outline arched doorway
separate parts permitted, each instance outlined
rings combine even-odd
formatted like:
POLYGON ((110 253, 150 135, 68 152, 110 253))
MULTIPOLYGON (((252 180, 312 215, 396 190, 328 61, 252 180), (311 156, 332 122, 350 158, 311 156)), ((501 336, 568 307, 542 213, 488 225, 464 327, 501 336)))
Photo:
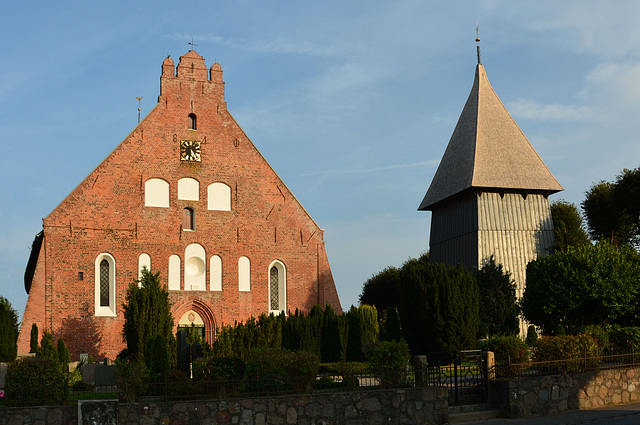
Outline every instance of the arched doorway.
POLYGON ((188 300, 178 305, 174 306, 173 310, 173 314, 176 325, 175 332, 180 327, 191 327, 192 324, 199 329, 205 341, 212 344, 215 339, 216 323, 215 318, 211 310, 206 304, 199 300, 188 300))

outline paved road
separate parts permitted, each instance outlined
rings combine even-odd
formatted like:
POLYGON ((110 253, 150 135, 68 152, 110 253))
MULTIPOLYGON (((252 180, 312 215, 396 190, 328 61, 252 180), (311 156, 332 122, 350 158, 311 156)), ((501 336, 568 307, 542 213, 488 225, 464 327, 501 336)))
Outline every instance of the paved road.
POLYGON ((600 409, 590 410, 576 411, 546 416, 522 419, 493 419, 484 421, 463 423, 463 425, 506 425, 510 424, 519 425, 586 425, 590 424, 599 425, 640 425, 640 403, 628 405, 609 407, 600 409))

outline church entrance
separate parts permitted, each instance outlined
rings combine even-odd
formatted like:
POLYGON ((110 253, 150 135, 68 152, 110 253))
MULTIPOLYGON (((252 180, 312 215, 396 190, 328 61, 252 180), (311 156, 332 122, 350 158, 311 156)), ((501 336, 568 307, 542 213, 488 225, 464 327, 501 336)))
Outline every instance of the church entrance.
POLYGON ((184 329, 186 333, 188 343, 198 342, 202 344, 206 341, 205 332, 205 325, 203 320, 199 314, 193 310, 189 310, 182 315, 178 323, 178 330, 184 329))

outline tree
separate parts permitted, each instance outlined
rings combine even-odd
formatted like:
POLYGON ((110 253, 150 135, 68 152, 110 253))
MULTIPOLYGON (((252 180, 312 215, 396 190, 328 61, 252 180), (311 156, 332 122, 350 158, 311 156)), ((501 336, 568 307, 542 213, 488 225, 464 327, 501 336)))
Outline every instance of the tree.
POLYGON ((28 352, 32 353, 37 354, 39 345, 38 344, 38 333, 39 333, 37 325, 34 323, 31 328, 30 335, 30 351, 28 352))
POLYGON ((382 328, 380 332, 380 341, 400 341, 402 337, 401 325, 400 320, 396 306, 390 306, 385 310, 383 323, 382 328))
POLYGON ((43 333, 40 343, 40 346, 38 352, 38 356, 51 358, 58 362, 58 354, 57 349, 55 345, 53 336, 47 329, 43 333))
POLYGON ((554 228, 554 243, 552 251, 564 251, 570 246, 579 246, 589 242, 589 238, 583 226, 583 219, 577 207, 573 204, 563 200, 553 201, 550 207, 554 228))
POLYGON ((0 362, 12 362, 17 357, 17 340, 19 328, 18 315, 16 311, 8 300, 0 295, 0 362))
POLYGON ((616 246, 604 241, 595 245, 587 244, 577 247, 570 247, 566 250, 530 262, 527 267, 526 286, 521 302, 524 315, 528 321, 542 328, 544 334, 555 334, 561 326, 570 334, 576 333, 581 327, 591 325, 616 324, 622 326, 640 326, 640 318, 638 314, 640 290, 640 255, 630 246, 616 246))
POLYGON ((621 245, 629 244, 637 247, 640 243, 640 167, 632 170, 626 169, 616 177, 615 182, 602 181, 592 186, 586 194, 586 198, 581 205, 584 211, 587 224, 591 238, 596 241, 607 240, 612 244, 621 245))
POLYGON ((385 310, 390 306, 398 304, 399 288, 399 270, 394 267, 387 267, 382 271, 374 275, 363 284, 362 292, 359 297, 359 301, 360 305, 371 305, 376 307, 379 318, 382 318, 385 310))
POLYGON ((61 364, 62 370, 64 372, 70 362, 70 354, 68 348, 61 337, 57 341, 57 357, 60 364, 61 364))
POLYGON ((492 255, 489 260, 481 269, 477 269, 473 271, 479 290, 479 321, 478 338, 482 338, 497 335, 516 335, 519 330, 519 310, 516 299, 516 284, 511 278, 510 273, 504 271, 501 264, 496 264, 495 259, 492 255))
POLYGON ((451 352, 474 347, 478 328, 478 287, 472 274, 463 268, 430 263, 426 254, 417 259, 411 259, 404 264, 400 273, 400 296, 398 311, 402 325, 403 336, 410 346, 411 352, 415 355, 438 351, 451 352))
POLYGON ((144 352, 148 341, 158 334, 163 338, 167 347, 173 345, 173 317, 170 310, 170 304, 168 290, 160 283, 159 272, 153 273, 144 267, 139 281, 132 282, 129 286, 123 306, 123 314, 125 321, 123 328, 123 336, 130 354, 135 356, 139 359, 145 359, 144 352))
POLYGON ((595 241, 607 241, 611 244, 624 244, 630 239, 631 233, 625 215, 617 201, 614 195, 614 184, 606 181, 601 181, 593 186, 587 191, 585 199, 581 205, 584 211, 590 237, 595 241))

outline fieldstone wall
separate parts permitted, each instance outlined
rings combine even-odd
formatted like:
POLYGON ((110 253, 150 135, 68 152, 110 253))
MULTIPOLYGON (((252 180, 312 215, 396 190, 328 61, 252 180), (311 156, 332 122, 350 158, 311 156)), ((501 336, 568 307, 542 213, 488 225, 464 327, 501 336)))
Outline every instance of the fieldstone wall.
MULTIPOLYGON (((421 388, 379 390, 356 392, 241 399, 160 403, 118 404, 117 409, 117 423, 102 417, 94 423, 103 423, 106 419, 111 423, 122 425, 170 425, 190 424, 287 425, 291 424, 308 425, 325 425, 342 424, 346 425, 421 424, 447 424, 449 420, 447 393, 445 388, 425 387, 421 388)), ((82 414, 85 420, 82 424, 78 420, 78 409, 76 405, 59 407, 11 408, 0 411, 0 425, 29 425, 34 424, 51 425, 85 425, 89 416, 82 414)), ((91 403, 93 409, 97 409, 96 401, 91 403)))
POLYGON ((489 391, 491 404, 498 408, 502 417, 519 418, 550 414, 573 410, 587 410, 606 406, 623 405, 640 401, 640 368, 630 368, 568 374, 542 376, 506 381, 491 381, 489 391))

